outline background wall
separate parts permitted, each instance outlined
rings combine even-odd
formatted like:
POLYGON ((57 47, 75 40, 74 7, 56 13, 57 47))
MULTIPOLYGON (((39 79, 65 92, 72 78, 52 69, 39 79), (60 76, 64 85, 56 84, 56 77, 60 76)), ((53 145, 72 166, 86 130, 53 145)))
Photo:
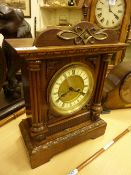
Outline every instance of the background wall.
POLYGON ((34 29, 35 21, 34 23, 35 19, 35 16, 38 21, 39 11, 39 7, 38 0, 31 0, 31 18, 25 18, 26 21, 30 24, 31 28, 31 32, 34 38, 34 29))
POLYGON ((31 28, 32 35, 34 36, 35 16, 36 18, 36 31, 39 32, 48 27, 53 26, 60 26, 60 20, 67 19, 67 26, 69 25, 73 25, 81 21, 82 17, 82 13, 81 9, 67 7, 63 8, 46 8, 44 5, 44 0, 31 0, 31 18, 25 18, 26 21, 30 24, 31 28))

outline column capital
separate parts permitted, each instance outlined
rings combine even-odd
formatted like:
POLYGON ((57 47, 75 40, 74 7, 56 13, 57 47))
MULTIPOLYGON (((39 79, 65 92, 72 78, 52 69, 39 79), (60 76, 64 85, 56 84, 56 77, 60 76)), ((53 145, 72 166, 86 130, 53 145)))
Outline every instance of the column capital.
POLYGON ((34 61, 32 60, 30 61, 28 61, 28 69, 31 71, 40 71, 40 69, 42 61, 38 60, 36 61, 35 59, 34 61))

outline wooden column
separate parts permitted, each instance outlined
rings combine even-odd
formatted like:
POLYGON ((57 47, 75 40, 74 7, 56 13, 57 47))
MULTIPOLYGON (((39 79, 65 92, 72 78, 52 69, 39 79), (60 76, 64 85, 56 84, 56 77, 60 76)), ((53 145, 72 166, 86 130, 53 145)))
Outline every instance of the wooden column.
POLYGON ((99 69, 99 73, 97 78, 98 80, 96 86, 95 94, 93 104, 91 110, 91 119, 95 121, 96 120, 98 119, 100 114, 101 114, 102 110, 101 102, 103 89, 104 85, 104 81, 107 71, 108 64, 111 58, 112 58, 112 54, 102 54, 100 60, 101 58, 99 69))
POLYGON ((45 128, 45 123, 43 123, 43 118, 41 105, 42 103, 41 86, 41 77, 40 79, 41 73, 40 75, 41 67, 41 61, 29 61, 28 64, 29 73, 29 77, 30 87, 29 86, 30 92, 31 109, 32 113, 32 121, 31 126, 32 124, 31 131, 31 135, 34 136, 38 135, 44 132, 45 128))

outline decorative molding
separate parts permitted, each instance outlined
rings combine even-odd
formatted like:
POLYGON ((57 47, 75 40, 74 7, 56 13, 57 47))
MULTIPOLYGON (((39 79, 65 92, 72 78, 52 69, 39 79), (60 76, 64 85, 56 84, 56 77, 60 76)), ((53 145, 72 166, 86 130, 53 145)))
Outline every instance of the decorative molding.
MULTIPOLYGON (((103 46, 96 48, 98 47, 92 47, 93 45, 92 46, 87 48, 88 47, 81 46, 83 47, 79 46, 80 47, 74 46, 73 50, 71 46, 62 47, 57 50, 57 48, 56 46, 54 51, 54 47, 50 48, 50 50, 47 50, 43 48, 40 48, 36 50, 26 52, 26 50, 24 50, 20 53, 21 57, 26 58, 24 59, 33 61, 34 57, 38 58, 38 60, 42 60, 43 59, 45 60, 50 58, 51 59, 57 56, 57 59, 61 59, 63 57, 68 54, 69 56, 86 55, 84 54, 93 55, 99 54, 110 53, 115 53, 119 50, 123 50, 125 49, 127 45, 125 44, 121 45, 117 44, 117 47, 107 45, 109 46, 105 47, 101 47, 103 46)), ((19 55, 19 50, 18 53, 19 55)))
POLYGON ((96 121, 93 123, 89 125, 76 130, 65 135, 57 138, 46 143, 39 146, 36 146, 32 151, 33 155, 34 154, 41 150, 48 149, 53 146, 59 144, 70 140, 75 137, 79 135, 84 134, 88 132, 89 132, 96 127, 98 127, 105 124, 106 123, 102 120, 97 120, 99 121, 96 121))
POLYGON ((106 39, 108 38, 108 34, 106 33, 106 29, 98 29, 98 27, 95 28, 95 26, 91 28, 87 27, 88 28, 82 28, 78 26, 77 26, 72 30, 63 30, 57 33, 57 36, 62 39, 65 40, 70 40, 74 39, 74 43, 77 45, 82 44, 86 45, 87 44, 93 44, 97 41, 101 41, 106 39))

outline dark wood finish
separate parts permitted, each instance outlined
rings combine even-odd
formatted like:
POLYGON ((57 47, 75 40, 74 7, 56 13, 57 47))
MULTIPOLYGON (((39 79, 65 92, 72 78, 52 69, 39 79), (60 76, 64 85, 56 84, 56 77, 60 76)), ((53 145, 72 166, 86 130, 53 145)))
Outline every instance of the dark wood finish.
MULTIPOLYGON (((127 0, 125 0, 125 13, 121 24, 118 29, 119 35, 119 42, 127 42, 128 33, 129 31, 129 27, 128 27, 130 23, 130 17, 131 5, 131 1, 127 0)), ((113 67, 113 65, 117 65, 119 63, 124 59, 124 55, 125 51, 120 51, 116 53, 115 57, 112 58, 112 62, 110 64, 109 69, 112 69, 113 67)), ((95 9, 97 1, 98 0, 92 0, 91 6, 90 17, 89 21, 97 24, 97 21, 95 15, 95 9)))
MULTIPOLYGON (((100 118, 100 114, 102 111, 101 101, 104 82, 109 61, 112 55, 116 53, 117 51, 125 49, 126 44, 122 43, 117 43, 117 38, 111 39, 115 32, 110 31, 106 31, 104 35, 100 29, 92 24, 83 22, 79 24, 70 30, 65 31, 61 31, 54 29, 44 31, 33 43, 34 47, 17 47, 22 40, 7 40, 8 43, 14 48, 22 62, 22 70, 26 108, 26 112, 29 118, 24 120, 20 123, 20 128, 28 151, 32 169, 48 161, 54 155, 72 146, 90 138, 95 138, 105 133, 106 123, 100 118), (48 100, 49 96, 48 91, 48 85, 54 74, 64 66, 70 63, 74 63, 75 62, 83 63, 88 66, 94 72, 93 76, 95 83, 91 97, 87 104, 84 107, 74 114, 68 116, 60 115, 55 115, 51 108, 48 100), (46 37, 46 42, 42 39, 46 37), (98 31, 99 35, 95 37, 98 31), (78 32, 83 32, 82 34, 78 32)), ((32 46, 32 40, 28 40, 32 46)))
POLYGON ((6 69, 5 56, 3 51, 0 45, 0 92, 1 90, 1 89, 5 80, 6 74, 6 69))
POLYGON ((131 107, 131 62, 123 62, 119 64, 112 69, 106 78, 105 81, 103 92, 103 104, 104 108, 109 109, 113 109, 124 108, 131 107))

